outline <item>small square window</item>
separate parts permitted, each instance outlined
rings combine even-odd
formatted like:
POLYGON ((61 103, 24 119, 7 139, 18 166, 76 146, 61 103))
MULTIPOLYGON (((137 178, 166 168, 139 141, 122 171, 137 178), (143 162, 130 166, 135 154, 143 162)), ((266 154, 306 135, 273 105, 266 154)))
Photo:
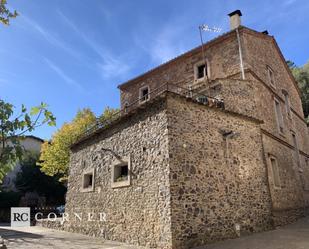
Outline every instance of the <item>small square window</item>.
POLYGON ((131 158, 127 157, 121 160, 117 160, 112 166, 112 188, 122 187, 129 186, 130 184, 130 159, 131 158))
POLYGON ((123 164, 125 165, 119 165, 115 166, 114 181, 115 182, 127 181, 128 179, 128 164, 123 164))
POLYGON ((201 63, 196 64, 194 70, 195 76, 195 80, 199 80, 204 78, 208 76, 207 73, 207 64, 205 62, 201 62, 201 63))
POLYGON ((206 67, 204 63, 203 65, 198 66, 197 71, 198 69, 198 73, 197 77, 198 79, 202 78, 206 75, 205 71, 206 67))
POLYGON ((140 92, 139 97, 140 103, 142 103, 148 100, 149 100, 150 96, 149 91, 150 93, 149 88, 147 85, 146 87, 144 87, 140 88, 140 92))
POLYGON ((94 169, 90 169, 92 170, 85 171, 83 174, 82 179, 82 187, 81 191, 84 192, 90 192, 94 190, 94 169))

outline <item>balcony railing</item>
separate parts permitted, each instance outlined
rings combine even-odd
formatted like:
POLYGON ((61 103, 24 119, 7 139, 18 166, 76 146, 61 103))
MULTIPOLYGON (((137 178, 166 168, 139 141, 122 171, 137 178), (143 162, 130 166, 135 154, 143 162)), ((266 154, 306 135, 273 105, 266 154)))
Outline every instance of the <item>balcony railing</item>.
POLYGON ((199 103, 213 107, 224 109, 224 101, 221 99, 215 97, 211 97, 204 94, 188 88, 181 87, 171 83, 167 83, 162 85, 148 93, 149 98, 143 97, 137 99, 130 103, 125 105, 122 109, 112 115, 108 119, 102 118, 97 118, 96 123, 82 134, 81 135, 78 140, 80 140, 90 135, 96 131, 106 127, 118 119, 127 114, 130 113, 137 108, 145 104, 152 99, 156 97, 165 93, 169 92, 189 98, 199 103))

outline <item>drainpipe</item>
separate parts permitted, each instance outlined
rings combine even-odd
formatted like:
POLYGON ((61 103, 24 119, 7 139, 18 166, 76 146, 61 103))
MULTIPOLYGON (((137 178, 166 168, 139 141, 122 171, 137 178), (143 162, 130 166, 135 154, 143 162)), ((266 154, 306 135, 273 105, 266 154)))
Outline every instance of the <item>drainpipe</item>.
POLYGON ((245 77, 244 68, 243 63, 242 50, 240 38, 239 32, 239 28, 241 25, 241 18, 242 14, 240 10, 236 10, 227 15, 230 17, 230 29, 233 30, 235 29, 236 30, 238 45, 239 50, 240 66, 242 78, 244 81, 245 77))
POLYGON ((241 71, 242 79, 245 80, 245 76, 243 62, 242 50, 241 43, 240 39, 239 30, 237 27, 236 30, 237 38, 239 50, 240 63, 240 67, 241 71))

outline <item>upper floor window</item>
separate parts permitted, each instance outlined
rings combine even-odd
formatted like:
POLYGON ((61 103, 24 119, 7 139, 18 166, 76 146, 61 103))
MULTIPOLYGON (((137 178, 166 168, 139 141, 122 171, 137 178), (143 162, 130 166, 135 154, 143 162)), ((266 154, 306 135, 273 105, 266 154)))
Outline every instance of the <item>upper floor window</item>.
POLYGON ((129 106, 130 106, 128 101, 125 101, 123 106, 124 108, 125 113, 127 113, 129 108, 129 106))
POLYGON ((286 110, 289 117, 291 117, 291 113, 290 102, 288 92, 284 90, 282 90, 283 96, 284 94, 285 104, 286 110))
POLYGON ((207 68, 207 64, 204 60, 204 62, 197 63, 194 68, 195 80, 203 79, 204 78, 208 76, 207 68))
POLYGON ((279 132, 280 133, 284 133, 284 126, 282 113, 280 104, 279 100, 275 99, 274 100, 276 118, 279 132))
POLYGON ((291 133, 292 137, 293 143, 295 154, 295 159, 298 166, 299 168, 300 166, 300 160, 299 149, 298 142, 296 136, 297 135, 293 132, 291 133))
POLYGON ((139 93, 139 97, 140 103, 142 103, 148 100, 149 100, 150 96, 149 86, 145 86, 145 87, 140 88, 139 93))
POLYGON ((267 71, 269 83, 271 84, 271 86, 275 87, 275 81, 274 72, 268 65, 267 67, 267 71))

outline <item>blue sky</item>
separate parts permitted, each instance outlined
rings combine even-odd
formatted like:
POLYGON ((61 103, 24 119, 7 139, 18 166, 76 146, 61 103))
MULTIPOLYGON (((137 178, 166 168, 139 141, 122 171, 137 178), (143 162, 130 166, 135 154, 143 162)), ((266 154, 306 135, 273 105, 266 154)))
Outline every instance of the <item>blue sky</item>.
MULTIPOLYGON (((223 0, 158 0, 154 1, 138 0, 122 0, 118 1, 106 0, 55 0, 51 1, 33 0, 9 0, 9 6, 19 12, 20 16, 11 22, 10 27, 0 26, 0 97, 20 108, 22 103, 29 107, 36 105, 42 101, 47 103, 57 118, 57 127, 41 127, 32 134, 46 139, 50 138, 52 133, 66 121, 70 121, 78 110, 89 106, 98 116, 106 106, 119 107, 119 94, 117 85, 167 60, 200 44, 198 26, 205 23, 222 28, 225 33, 229 28, 228 12, 241 8, 243 25, 261 31, 267 29, 276 39, 286 59, 293 60, 298 66, 306 63, 309 58, 308 42, 309 38, 309 0, 277 0, 273 1, 223 0)), ((216 34, 204 33, 204 40, 212 39, 216 34)))

